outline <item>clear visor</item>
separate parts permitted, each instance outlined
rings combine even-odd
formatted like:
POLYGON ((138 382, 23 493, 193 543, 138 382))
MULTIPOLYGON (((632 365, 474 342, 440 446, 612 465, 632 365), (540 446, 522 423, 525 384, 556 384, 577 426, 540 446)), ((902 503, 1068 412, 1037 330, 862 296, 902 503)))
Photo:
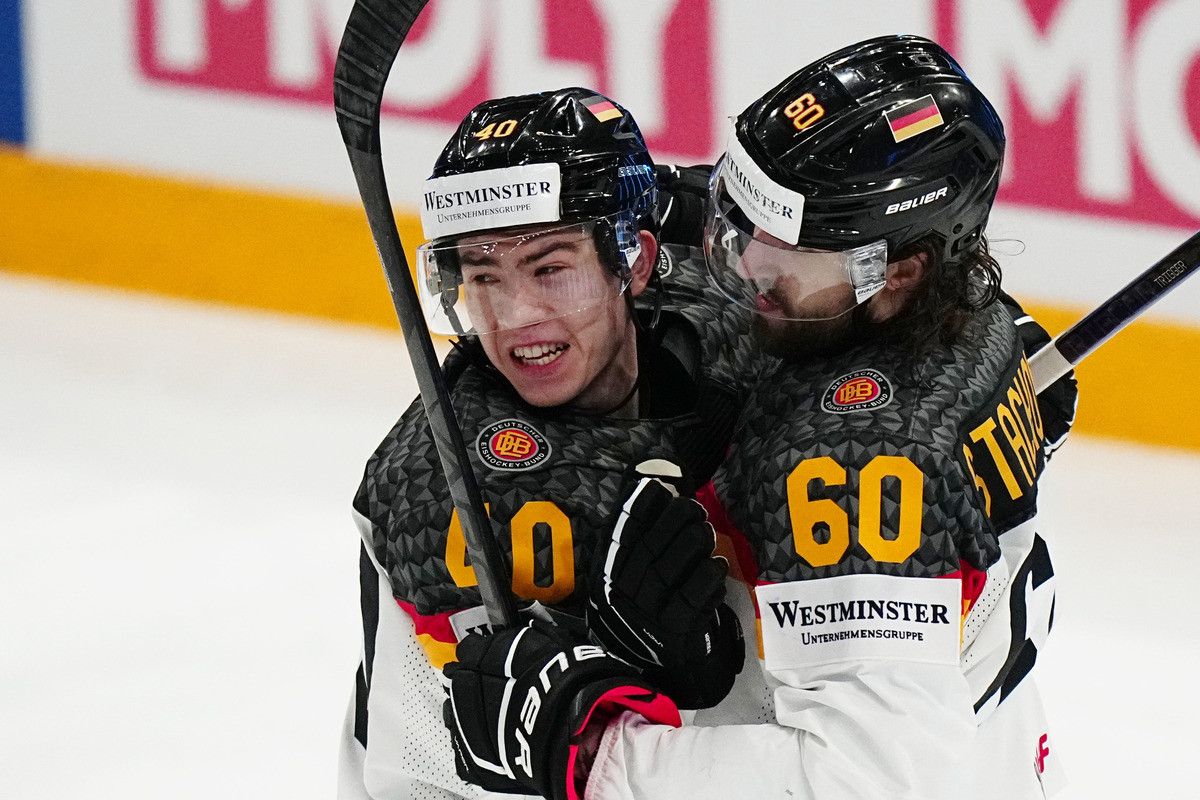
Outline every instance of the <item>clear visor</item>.
POLYGON ((452 242, 426 243, 417 249, 417 284, 429 330, 440 335, 484 334, 522 328, 592 309, 618 299, 629 285, 628 277, 621 279, 604 263, 597 249, 597 226, 607 226, 600 239, 616 237, 626 264, 632 264, 640 253, 635 232, 626 231, 624 220, 614 217, 567 224, 463 235, 452 242))
POLYGON ((719 289, 734 302, 766 316, 789 320, 817 321, 839 317, 877 293, 885 284, 887 244, 881 241, 841 251, 822 251, 789 244, 754 226, 726 189, 723 165, 719 163, 711 179, 705 231, 705 247, 709 272, 719 289))

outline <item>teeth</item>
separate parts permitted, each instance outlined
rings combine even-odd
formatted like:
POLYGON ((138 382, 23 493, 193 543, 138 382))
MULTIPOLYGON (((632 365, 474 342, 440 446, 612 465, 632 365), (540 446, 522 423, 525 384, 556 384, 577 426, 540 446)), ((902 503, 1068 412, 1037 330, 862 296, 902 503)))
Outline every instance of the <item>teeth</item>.
POLYGON ((562 344, 550 344, 541 343, 529 346, 518 346, 513 349, 512 354, 519 360, 530 364, 543 365, 550 363, 556 359, 567 347, 562 344))

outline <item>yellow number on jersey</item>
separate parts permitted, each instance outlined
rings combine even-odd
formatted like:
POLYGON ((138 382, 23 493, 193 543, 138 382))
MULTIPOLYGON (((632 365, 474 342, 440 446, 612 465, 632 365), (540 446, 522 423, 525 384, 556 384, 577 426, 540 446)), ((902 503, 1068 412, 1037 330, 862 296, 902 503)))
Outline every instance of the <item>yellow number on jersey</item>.
POLYGON ((575 572, 571 523, 569 518, 552 501, 529 501, 513 517, 510 525, 513 551, 513 591, 522 598, 539 600, 544 603, 553 603, 567 597, 574 589, 575 572), (535 584, 535 567, 534 528, 538 523, 547 524, 551 538, 552 562, 551 582, 546 587, 535 584))
MULTIPOLYGON (((570 518, 551 501, 531 501, 524 504, 513 517, 510 524, 513 558, 512 590, 518 597, 537 600, 546 603, 554 603, 568 596, 575 589, 575 569, 573 547, 573 535, 570 518), (534 538, 535 528, 539 523, 548 526, 551 539, 551 574, 545 586, 537 583, 534 538)), ((446 543, 445 557, 448 571, 459 588, 477 585, 477 578, 473 567, 466 563, 467 550, 456 508, 452 513, 446 543)), ((491 509, 485 504, 485 510, 491 509)))
MULTIPOLYGON (((877 455, 859 472, 859 513, 858 542, 875 561, 901 564, 920 547, 924 475, 907 457, 877 455), (896 539, 883 537, 882 514, 882 481, 888 477, 900 480, 899 524, 896 539)), ((809 483, 820 479, 826 487, 844 485, 847 479, 846 470, 832 458, 826 456, 803 461, 789 474, 786 484, 789 513, 796 552, 814 568, 838 563, 850 545, 849 514, 830 498, 810 498, 809 483), (817 542, 816 530, 819 525, 829 529, 828 541, 817 542)))
POLYGON ((814 567, 831 565, 838 562, 849 546, 849 516, 831 499, 809 499, 808 484, 815 479, 823 480, 825 486, 844 485, 847 471, 831 458, 821 457, 802 461, 787 477, 787 497, 795 547, 798 554, 814 567), (828 542, 818 543, 815 536, 815 528, 822 523, 829 529, 828 542))

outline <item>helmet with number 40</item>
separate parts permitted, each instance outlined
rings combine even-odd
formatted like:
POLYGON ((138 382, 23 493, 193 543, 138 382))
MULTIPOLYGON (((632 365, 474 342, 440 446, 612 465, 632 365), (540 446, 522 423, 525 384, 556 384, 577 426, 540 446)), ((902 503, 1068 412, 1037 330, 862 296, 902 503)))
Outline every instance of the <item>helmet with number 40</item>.
POLYGON ((586 88, 571 89, 485 101, 469 113, 444 149, 423 189, 421 216, 427 242, 418 251, 418 289, 430 328, 438 334, 480 334, 581 311, 617 297, 629 287, 630 270, 639 255, 638 230, 655 230, 657 190, 653 162, 632 116, 615 102, 586 88), (610 273, 605 275, 560 266, 535 269, 530 275, 474 269, 494 264, 539 263, 549 252, 570 252, 593 246, 610 273), (540 307, 542 312, 511 323, 504 313, 520 300, 523 308, 540 307))

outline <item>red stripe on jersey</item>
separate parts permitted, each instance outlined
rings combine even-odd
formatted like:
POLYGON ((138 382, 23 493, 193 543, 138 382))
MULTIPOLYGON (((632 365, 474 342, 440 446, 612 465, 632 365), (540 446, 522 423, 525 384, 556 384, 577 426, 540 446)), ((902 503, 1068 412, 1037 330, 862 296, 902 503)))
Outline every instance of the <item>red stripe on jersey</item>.
POLYGON ((960 573, 962 580, 963 614, 968 613, 982 594, 987 580, 987 573, 975 568, 965 561, 960 560, 960 573))
POLYGON ((450 622, 450 617, 458 611, 431 615, 420 614, 412 604, 396 599, 398 606, 414 620, 415 632, 418 636, 427 635, 438 641, 451 644, 457 644, 457 639, 450 622))

